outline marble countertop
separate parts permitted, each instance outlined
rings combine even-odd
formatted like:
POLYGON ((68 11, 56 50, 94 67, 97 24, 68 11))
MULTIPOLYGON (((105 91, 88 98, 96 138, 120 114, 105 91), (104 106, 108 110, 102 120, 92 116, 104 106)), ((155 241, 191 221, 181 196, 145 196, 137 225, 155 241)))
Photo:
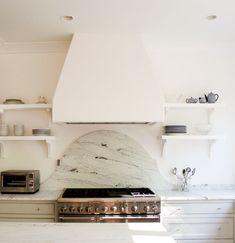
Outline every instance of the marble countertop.
MULTIPOLYGON (((164 201, 191 200, 235 200, 235 190, 229 189, 222 189, 218 190, 197 190, 188 192, 176 191, 168 191, 166 190, 162 191, 158 191, 157 194, 162 198, 160 199, 164 201)), ((0 194, 0 201, 3 200, 30 200, 35 201, 39 200, 44 201, 56 201, 57 199, 61 194, 63 190, 49 190, 41 189, 40 191, 34 194, 0 194)))
POLYGON ((159 223, 107 223, 103 224, 85 223, 15 223, 0 222, 0 236, 1 234, 0 242, 5 242, 18 243, 20 238, 21 243, 43 243, 47 242, 54 243, 76 242, 83 243, 105 243, 103 242, 112 243, 154 243, 158 242, 165 243, 175 243, 174 239, 168 235, 165 228, 159 223))
POLYGON ((58 197, 59 197, 62 192, 62 190, 41 190, 33 194, 0 194, 0 201, 3 200, 27 200, 38 201, 36 200, 43 201, 56 201, 58 197))
POLYGON ((191 200, 235 200, 235 190, 229 189, 221 189, 219 190, 197 190, 188 192, 178 191, 159 191, 158 193, 163 201, 191 200))

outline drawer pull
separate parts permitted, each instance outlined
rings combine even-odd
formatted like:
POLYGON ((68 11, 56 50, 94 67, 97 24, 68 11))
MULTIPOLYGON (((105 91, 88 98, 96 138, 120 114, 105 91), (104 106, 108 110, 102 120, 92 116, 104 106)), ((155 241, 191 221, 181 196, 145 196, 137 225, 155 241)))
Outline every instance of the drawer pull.
POLYGON ((218 231, 221 231, 223 229, 220 227, 218 227, 218 231))
POLYGON ((40 208, 37 208, 38 213, 40 210, 40 208))
POLYGON ((180 228, 177 228, 173 229, 167 232, 171 235, 172 235, 178 232, 178 233, 182 231, 181 230, 180 228))
POLYGON ((222 209, 220 208, 219 206, 217 209, 218 211, 222 209))

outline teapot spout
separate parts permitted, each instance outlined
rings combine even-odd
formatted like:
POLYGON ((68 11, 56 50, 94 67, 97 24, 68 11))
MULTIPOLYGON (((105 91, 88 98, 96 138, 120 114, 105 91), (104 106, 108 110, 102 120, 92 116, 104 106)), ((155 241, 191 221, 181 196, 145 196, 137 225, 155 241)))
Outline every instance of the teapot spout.
POLYGON ((208 96, 206 94, 204 95, 207 102, 208 102, 208 96))

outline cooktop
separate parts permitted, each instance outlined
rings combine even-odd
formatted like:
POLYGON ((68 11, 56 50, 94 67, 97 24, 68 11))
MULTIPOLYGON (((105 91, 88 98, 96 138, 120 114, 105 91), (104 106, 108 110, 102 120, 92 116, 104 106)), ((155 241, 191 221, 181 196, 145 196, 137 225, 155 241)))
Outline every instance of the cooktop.
POLYGON ((156 196, 155 193, 148 188, 142 187, 144 188, 71 188, 65 189, 64 193, 62 194, 62 198, 110 198, 131 197, 152 197, 156 196))

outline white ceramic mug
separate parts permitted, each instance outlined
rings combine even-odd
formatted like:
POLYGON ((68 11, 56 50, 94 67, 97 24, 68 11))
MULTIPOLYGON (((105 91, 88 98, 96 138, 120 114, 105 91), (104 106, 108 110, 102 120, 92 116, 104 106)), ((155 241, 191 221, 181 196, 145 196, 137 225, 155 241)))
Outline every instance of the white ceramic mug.
POLYGON ((17 136, 23 136, 24 134, 24 125, 20 124, 15 124, 14 127, 14 135, 17 136))

